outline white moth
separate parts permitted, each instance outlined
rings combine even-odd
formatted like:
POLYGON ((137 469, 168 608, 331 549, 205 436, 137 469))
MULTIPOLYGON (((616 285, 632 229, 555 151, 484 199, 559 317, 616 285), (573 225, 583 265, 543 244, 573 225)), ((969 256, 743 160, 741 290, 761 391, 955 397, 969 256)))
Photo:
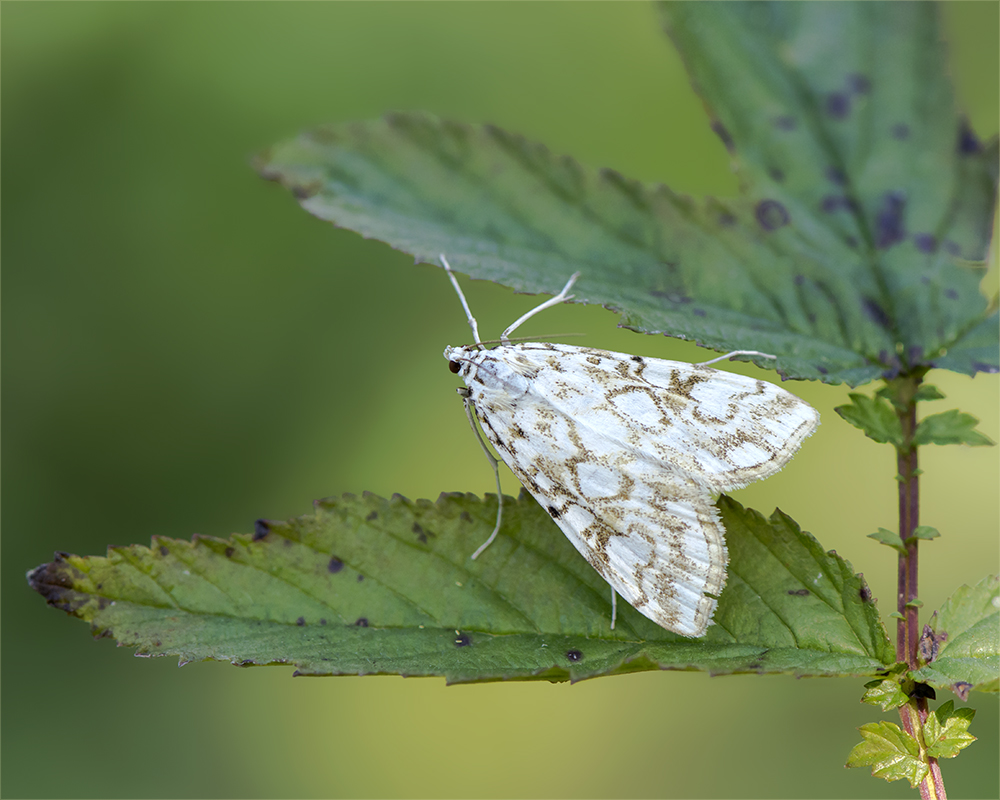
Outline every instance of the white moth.
MULTIPOLYGON (((504 331, 497 346, 487 350, 456 279, 443 255, 441 259, 463 304, 476 345, 446 348, 443 355, 467 386, 461 390, 471 425, 475 416, 497 453, 576 547, 617 593, 644 615, 666 629, 691 638, 705 634, 726 579, 727 549, 713 494, 739 488, 780 471, 818 424, 819 415, 810 405, 771 383, 711 368, 705 365, 738 354, 765 355, 754 351, 739 351, 702 364, 689 364, 553 343, 510 343, 509 334, 535 313, 564 301, 578 274, 573 276, 559 294, 528 312, 504 331)), ((502 508, 498 508, 497 527, 473 558, 492 542, 500 528, 502 508)), ((480 443, 496 469, 496 461, 480 437, 480 443)))

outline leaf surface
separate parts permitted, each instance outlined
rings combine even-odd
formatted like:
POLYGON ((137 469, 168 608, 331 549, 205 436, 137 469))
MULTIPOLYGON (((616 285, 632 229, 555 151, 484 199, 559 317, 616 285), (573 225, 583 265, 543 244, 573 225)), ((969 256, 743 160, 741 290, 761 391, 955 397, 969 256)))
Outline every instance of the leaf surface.
POLYGON ((1000 369, 997 321, 978 289, 992 224, 997 170, 997 143, 980 144, 955 110, 934 9, 929 4, 670 4, 663 6, 668 27, 739 171, 743 193, 738 199, 693 199, 604 170, 590 169, 498 127, 462 125, 423 114, 392 114, 381 120, 322 126, 268 149, 255 162, 260 174, 289 188, 309 213, 433 263, 444 252, 457 270, 525 292, 556 292, 572 272, 581 271, 576 302, 599 303, 621 313, 626 328, 690 339, 722 352, 750 348, 777 355, 777 368, 784 376, 856 384, 911 368, 937 366, 969 374, 1000 369))
POLYGON ((843 419, 864 432, 866 436, 880 443, 890 443, 897 446, 902 445, 903 437, 901 425, 889 402, 877 394, 873 399, 858 393, 852 393, 848 396, 852 402, 834 409, 843 419))
POLYGON ((869 723, 859 727, 863 740, 852 749, 847 762, 846 767, 857 767, 870 766, 872 775, 890 781, 907 779, 912 787, 916 787, 926 776, 929 770, 928 764, 919 758, 919 746, 915 739, 893 723, 884 721, 869 723))
POLYGON ((989 575, 973 587, 961 586, 932 617, 930 626, 939 642, 938 654, 935 660, 913 673, 915 679, 939 688, 951 688, 964 698, 971 689, 994 693, 1000 691, 1000 578, 989 575))
POLYGON ((720 502, 731 554, 729 582, 707 635, 695 641, 667 632, 621 602, 615 631, 610 630, 610 589, 529 496, 505 504, 504 531, 477 561, 468 558, 493 528, 497 502, 466 495, 444 495, 435 503, 369 495, 318 501, 315 513, 285 522, 259 522, 255 534, 235 534, 228 540, 196 536, 191 542, 155 537, 151 546, 110 547, 107 557, 61 556, 29 573, 29 582, 50 604, 90 623, 95 634, 110 636, 146 655, 178 655, 182 662, 211 659, 239 664, 291 664, 300 675, 367 674, 440 675, 453 682, 523 679, 571 680, 657 668, 812 675, 874 675, 895 659, 867 586, 839 556, 823 552, 815 540, 778 511, 769 520, 725 497, 720 502))

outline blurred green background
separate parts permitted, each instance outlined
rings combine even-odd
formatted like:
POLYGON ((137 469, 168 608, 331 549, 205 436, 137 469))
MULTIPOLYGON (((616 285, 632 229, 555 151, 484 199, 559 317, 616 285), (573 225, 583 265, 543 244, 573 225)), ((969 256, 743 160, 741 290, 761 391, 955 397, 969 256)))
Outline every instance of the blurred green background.
MULTIPOLYGON (((694 194, 733 194, 736 181, 651 7, 644 4, 6 3, 2 7, 3 372, 2 793, 5 797, 590 797, 913 797, 914 791, 841 767, 863 722, 892 715, 858 704, 863 681, 650 672, 571 685, 445 686, 442 680, 386 678, 291 679, 291 668, 239 669, 211 662, 178 670, 173 659, 141 660, 89 635, 84 625, 44 605, 22 576, 57 550, 101 555, 107 545, 252 530, 252 520, 308 514, 313 498, 363 490, 434 498, 441 490, 492 492, 492 475, 467 426, 440 351, 469 337, 461 310, 442 271, 308 217, 281 188, 258 179, 247 164, 252 152, 314 123, 376 117, 392 109, 423 109, 460 120, 497 123, 595 165, 694 194)), ((734 495, 766 513, 779 505, 867 576, 885 614, 894 609, 894 554, 863 537, 880 526, 895 528, 894 458, 834 415, 848 389, 798 384, 791 388, 821 409, 825 423, 783 474, 734 495)), ((998 569, 998 459, 996 449, 925 448, 922 522, 942 528, 943 539, 923 547, 921 596, 930 611, 957 587, 998 569)), ((953 2, 943 10, 958 96, 981 137, 998 132, 998 5, 953 2)), ((586 332, 579 343, 687 361, 705 357, 689 344, 617 330, 614 316, 598 308, 561 307, 524 333, 586 332)), ((997 797, 997 699, 974 694, 978 742, 942 769, 952 797, 997 797)), ((935 410, 958 407, 981 417, 985 433, 999 440, 997 378, 931 374, 949 398, 935 410)), ((467 288, 484 336, 497 332, 535 301, 479 282, 467 288)))

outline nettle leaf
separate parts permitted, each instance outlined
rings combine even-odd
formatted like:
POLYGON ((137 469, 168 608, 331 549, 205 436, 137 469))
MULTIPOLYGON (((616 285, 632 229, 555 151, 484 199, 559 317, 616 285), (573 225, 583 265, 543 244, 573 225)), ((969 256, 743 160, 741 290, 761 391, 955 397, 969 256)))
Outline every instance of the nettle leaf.
POLYGON ((672 35, 736 162, 744 190, 739 200, 693 199, 604 170, 590 169, 497 127, 464 125, 423 114, 392 114, 381 120, 322 126, 273 147, 256 158, 259 173, 288 187, 307 212, 435 264, 443 252, 457 270, 525 292, 554 292, 578 269, 577 302, 598 303, 621 313, 623 327, 689 339, 721 351, 752 348, 777 355, 777 368, 788 377, 858 384, 908 368, 934 365, 970 374, 1000 369, 995 315, 977 289, 984 267, 958 266, 958 259, 983 260, 990 234, 997 170, 997 145, 978 142, 955 111, 934 9, 921 4, 670 4, 664 8, 672 35))
POLYGON ((865 683, 866 691, 861 700, 867 704, 880 706, 884 712, 901 706, 909 702, 909 698, 902 688, 898 681, 888 678, 865 683))
POLYGON ((902 554, 906 555, 906 548, 902 541, 897 533, 881 527, 874 533, 868 534, 866 538, 871 538, 878 542, 895 550, 902 554))
POLYGON ((912 787, 916 787, 926 776, 929 770, 928 764, 919 758, 919 746, 916 740, 893 723, 885 721, 864 724, 859 728, 863 741, 853 748, 846 763, 846 767, 871 767, 872 775, 890 781, 907 779, 912 787))
POLYGON ((986 692, 1000 692, 1000 577, 989 576, 973 587, 963 586, 956 591, 931 618, 930 626, 939 645, 936 660, 913 673, 913 678, 939 688, 950 688, 963 698, 973 689, 986 692))
POLYGON ((851 327, 855 350, 888 368, 936 366, 968 373, 1000 370, 996 309, 991 310, 979 290, 984 263, 990 240, 996 196, 998 153, 996 140, 981 145, 956 109, 936 7, 932 4, 862 3, 661 3, 664 19, 746 190, 762 217, 779 207, 787 223, 772 239, 787 253, 822 264, 819 274, 803 270, 798 284, 806 292, 834 297, 842 325, 851 327), (852 285, 848 293, 826 279, 833 274, 852 285))
POLYGON ((880 443, 891 443, 897 446, 902 444, 903 436, 900 422, 890 403, 879 396, 869 398, 859 393, 852 393, 848 395, 852 402, 834 409, 843 419, 864 432, 866 436, 880 443))
POLYGON ((651 669, 874 676, 895 658, 867 586, 837 554, 823 552, 815 540, 778 511, 769 519, 724 497, 719 503, 730 547, 730 576, 708 635, 695 641, 668 632, 620 602, 617 627, 610 631, 610 589, 527 494, 505 504, 503 533, 477 561, 468 557, 490 533, 497 513, 495 497, 482 500, 470 495, 444 495, 435 503, 369 495, 317 501, 315 513, 285 522, 259 522, 254 535, 234 534, 228 541, 203 536, 184 541, 154 537, 151 546, 113 547, 105 558, 63 555, 29 573, 29 583, 53 605, 90 623, 96 635, 113 637, 143 655, 178 655, 182 662, 211 659, 242 665, 288 664, 307 675, 358 674, 441 675, 453 682, 517 679, 572 680, 651 669))
POLYGON ((908 539, 929 541, 940 537, 940 533, 935 527, 922 525, 915 528, 912 535, 908 539))
POLYGON ((995 444, 991 439, 975 429, 979 421, 972 415, 954 410, 925 417, 918 425, 914 435, 914 442, 919 445, 928 444, 962 444, 974 446, 986 446, 995 444))
POLYGON ((978 738, 968 733, 968 729, 975 715, 975 710, 970 708, 954 709, 954 701, 949 700, 927 717, 923 727, 923 734, 928 756, 934 758, 951 758, 957 756, 959 752, 978 738))

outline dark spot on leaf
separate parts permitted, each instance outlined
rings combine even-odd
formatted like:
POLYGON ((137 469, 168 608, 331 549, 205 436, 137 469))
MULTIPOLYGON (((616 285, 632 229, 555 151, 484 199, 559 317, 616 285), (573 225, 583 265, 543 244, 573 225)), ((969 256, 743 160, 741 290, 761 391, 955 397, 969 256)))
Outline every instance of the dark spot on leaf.
POLYGON ((858 245, 857 239, 852 235, 847 235, 844 240, 847 245, 852 248, 856 249, 858 245))
POLYGON ((321 618, 320 620, 320 624, 322 625, 326 625, 327 624, 327 620, 325 618, 321 618))
POLYGON ((936 693, 932 686, 925 683, 916 683, 910 696, 917 698, 926 698, 932 700, 936 699, 936 693))
POLYGON ((945 290, 944 294, 946 298, 953 300, 959 299, 959 293, 954 289, 950 288, 945 290))
POLYGON ((800 286, 805 283, 805 277, 800 274, 796 274, 793 279, 795 285, 800 286))
POLYGON ((566 652, 566 657, 568 661, 574 662, 578 662, 582 660, 584 654, 579 650, 573 649, 566 652))
POLYGON ((786 225, 790 219, 788 212, 780 202, 769 198, 758 203, 755 209, 755 215, 758 222, 763 229, 767 231, 773 231, 786 225))
POLYGON ((997 365, 987 364, 983 362, 973 361, 971 366, 975 371, 990 374, 995 374, 1000 372, 1000 366, 997 365))
POLYGON ((370 522, 376 520, 378 517, 378 511, 372 511, 365 517, 366 521, 370 522))
POLYGON ((776 182, 780 183, 785 180, 785 176, 784 172, 780 169, 776 167, 771 167, 768 171, 769 176, 776 182))
POLYGON ((882 204, 876 214, 875 224, 876 232, 876 248, 885 249, 904 240, 906 236, 903 219, 906 201, 904 195, 900 192, 887 192, 882 199, 882 204))
POLYGON ((362 574, 358 574, 357 578, 357 582, 361 582, 364 580, 364 576, 362 574))
POLYGON ((268 535, 270 529, 268 520, 259 519, 254 522, 254 530, 253 541, 258 541, 264 538, 268 535))
POLYGON ((859 73, 852 73, 847 76, 846 83, 849 91, 856 94, 868 94, 871 89, 871 81, 866 75, 859 73))
POLYGON ((727 211, 723 211, 718 216, 717 220, 720 225, 724 227, 729 227, 735 224, 737 220, 733 214, 727 211))
POLYGON ((328 564, 328 571, 331 573, 339 573, 344 567, 344 562, 334 555, 330 560, 328 564))
POLYGON ((720 139, 728 151, 732 152, 734 149, 734 143, 728 131, 722 123, 716 120, 711 123, 711 128, 720 139))
POLYGON ((160 555, 166 557, 169 553, 169 549, 165 546, 161 545, 159 549, 159 551, 160 555))
POLYGON ((960 154, 965 155, 975 154, 981 152, 981 144, 970 126, 967 119, 963 118, 960 123, 958 135, 957 149, 960 154))
POLYGON ((748 670, 761 670, 763 667, 763 663, 760 661, 754 661, 746 665, 748 670))
POLYGON ((470 514, 466 511, 462 511, 460 515, 460 519, 464 522, 468 523, 472 522, 472 518, 470 514))
POLYGON ((471 638, 468 634, 460 633, 456 635, 454 642, 457 647, 463 647, 470 646, 472 643, 471 638))
POLYGON ((304 626, 305 624, 305 618, 300 616, 296 621, 297 626, 304 626))
POLYGON ((843 208, 848 208, 850 204, 848 198, 843 195, 825 195, 821 200, 820 206, 822 211, 826 213, 832 213, 843 208))
POLYGON ((918 233, 913 236, 913 240, 914 244, 919 251, 925 253, 932 253, 936 250, 937 246, 936 238, 932 234, 926 233, 918 233))
POLYGON ((832 92, 827 95, 825 99, 825 112, 832 118, 838 120, 846 119, 850 112, 850 96, 840 92, 832 92))
POLYGON ((461 370, 461 365, 458 361, 450 360, 449 363, 449 368, 451 372, 457 374, 461 370))
POLYGON ((774 118, 773 123, 775 128, 784 131, 792 131, 797 127, 797 123, 794 117, 783 115, 774 118))
POLYGON ((231 558, 235 552, 235 547, 229 546, 225 548, 224 554, 227 558, 231 558))
POLYGON ((893 138, 900 141, 908 139, 910 134, 910 126, 904 123, 898 123, 891 126, 890 133, 893 138))
POLYGON ((362 627, 367 628, 369 625, 368 619, 363 617, 359 617, 354 624, 358 627, 362 627))
POLYGON ((803 588, 799 589, 793 590, 788 590, 786 594, 793 596, 806 596, 810 595, 810 590, 803 588))
POLYGON ((558 519, 561 515, 561 513, 557 507, 551 505, 546 507, 547 511, 553 519, 558 519))
POLYGON ((945 251, 952 256, 956 256, 960 255, 961 249, 959 244, 951 240, 946 240, 942 246, 945 251))
POLYGON ((692 310, 693 314, 698 317, 706 317, 706 311, 700 308, 696 308, 692 310))
POLYGON ((842 186, 847 183, 847 178, 844 172, 838 168, 830 165, 825 172, 825 177, 831 182, 837 185, 842 186))
POLYGON ((301 200, 307 199, 317 194, 321 190, 321 185, 319 182, 315 182, 309 185, 297 185, 290 187, 291 192, 296 199, 301 200))
POLYGON ((412 532, 416 535, 418 540, 422 543, 426 544, 428 540, 428 532, 424 529, 418 523, 414 523, 412 527, 412 532))
POLYGON ((971 683, 960 681, 951 686, 952 691, 963 701, 967 701, 970 692, 973 687, 971 683))
MULTIPOLYGON (((862 305, 865 313, 869 320, 882 327, 887 329, 891 327, 891 322, 887 314, 880 304, 871 298, 865 298, 862 305)), ((883 362, 888 355, 885 351, 881 351, 880 358, 883 362)))

